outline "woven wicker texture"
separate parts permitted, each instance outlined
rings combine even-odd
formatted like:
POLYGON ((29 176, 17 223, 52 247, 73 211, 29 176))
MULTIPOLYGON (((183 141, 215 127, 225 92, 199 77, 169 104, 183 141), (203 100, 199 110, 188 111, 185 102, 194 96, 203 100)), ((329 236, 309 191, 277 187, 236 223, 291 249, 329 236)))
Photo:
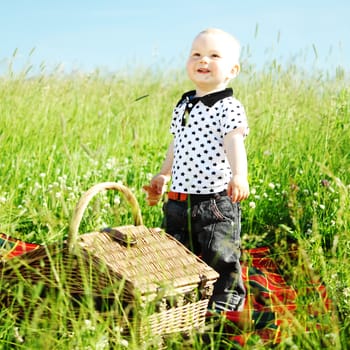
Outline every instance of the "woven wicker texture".
POLYGON ((89 252, 89 254, 107 265, 111 272, 118 274, 133 286, 133 288, 142 294, 147 294, 160 293, 162 289, 166 289, 167 294, 185 293, 202 284, 213 283, 217 277, 217 273, 193 254, 177 241, 159 229, 149 229, 144 226, 127 226, 115 228, 117 232, 124 233, 126 237, 132 238, 133 244, 120 244, 119 241, 114 240, 110 234, 102 232, 86 234, 82 235, 78 243, 80 247, 89 252))

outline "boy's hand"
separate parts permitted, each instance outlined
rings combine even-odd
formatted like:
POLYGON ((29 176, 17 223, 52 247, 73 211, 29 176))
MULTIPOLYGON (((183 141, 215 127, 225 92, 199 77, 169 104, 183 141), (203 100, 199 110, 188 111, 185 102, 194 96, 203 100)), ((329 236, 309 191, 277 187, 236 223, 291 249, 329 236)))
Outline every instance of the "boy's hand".
POLYGON ((239 175, 234 175, 231 179, 228 185, 227 192, 229 197, 231 198, 232 202, 239 202, 248 198, 249 194, 249 184, 247 178, 243 176, 239 175))
POLYGON ((152 206, 156 205, 162 197, 162 196, 166 190, 166 186, 170 179, 170 177, 165 175, 160 174, 156 174, 152 179, 149 186, 147 185, 143 186, 143 189, 146 194, 146 199, 149 205, 152 206))
POLYGON ((162 195, 154 191, 154 190, 151 186, 145 185, 143 186, 143 190, 146 194, 146 200, 148 204, 148 205, 152 206, 156 205, 159 201, 161 199, 162 195))

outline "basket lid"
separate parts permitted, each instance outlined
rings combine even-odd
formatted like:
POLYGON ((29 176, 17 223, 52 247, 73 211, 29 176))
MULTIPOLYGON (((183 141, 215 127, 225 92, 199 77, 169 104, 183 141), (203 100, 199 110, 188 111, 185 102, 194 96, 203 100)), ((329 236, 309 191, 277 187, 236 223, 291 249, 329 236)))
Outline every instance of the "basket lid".
POLYGON ((106 265, 111 273, 125 279, 127 285, 143 294, 158 292, 162 289, 166 289, 168 294, 183 292, 201 284, 209 282, 214 283, 218 277, 218 273, 174 238, 158 228, 148 228, 142 225, 137 226, 129 225, 80 235, 77 244, 90 256, 100 264, 106 265))

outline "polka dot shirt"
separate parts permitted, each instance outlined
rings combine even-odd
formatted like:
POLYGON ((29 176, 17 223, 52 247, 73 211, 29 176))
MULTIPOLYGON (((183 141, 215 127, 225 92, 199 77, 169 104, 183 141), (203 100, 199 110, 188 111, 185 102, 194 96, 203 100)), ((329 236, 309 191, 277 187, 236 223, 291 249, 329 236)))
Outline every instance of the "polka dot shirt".
POLYGON ((244 127, 246 136, 249 130, 244 108, 240 102, 233 97, 233 93, 231 87, 221 91, 206 95, 200 98, 194 98, 195 91, 191 91, 184 94, 174 110, 170 130, 174 137, 174 158, 172 170, 172 178, 171 191, 196 194, 207 194, 220 192, 227 188, 227 184, 232 176, 230 167, 225 154, 223 141, 226 134, 239 127, 244 127))

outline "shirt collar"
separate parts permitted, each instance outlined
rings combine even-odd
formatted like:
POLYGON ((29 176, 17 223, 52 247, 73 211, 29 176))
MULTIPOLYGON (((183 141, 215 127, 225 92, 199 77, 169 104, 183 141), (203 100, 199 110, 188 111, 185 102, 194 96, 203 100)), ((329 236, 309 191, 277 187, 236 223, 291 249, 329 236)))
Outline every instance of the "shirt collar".
POLYGON ((233 95, 233 91, 232 88, 226 88, 226 89, 208 94, 201 97, 194 97, 196 92, 194 89, 183 94, 181 100, 179 101, 178 106, 182 104, 182 103, 186 103, 191 102, 193 106, 194 105, 198 102, 200 101, 204 104, 209 107, 211 107, 218 101, 224 98, 229 97, 233 95))

